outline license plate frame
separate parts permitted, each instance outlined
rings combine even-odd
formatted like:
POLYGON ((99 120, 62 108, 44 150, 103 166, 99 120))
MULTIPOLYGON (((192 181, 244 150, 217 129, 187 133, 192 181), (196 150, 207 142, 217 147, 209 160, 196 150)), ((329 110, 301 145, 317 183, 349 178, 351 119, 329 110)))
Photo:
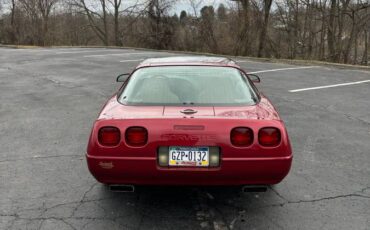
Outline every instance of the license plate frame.
POLYGON ((210 154, 209 151, 209 147, 205 146, 194 147, 178 146, 170 146, 168 150, 168 163, 169 167, 209 167, 209 158, 210 154))

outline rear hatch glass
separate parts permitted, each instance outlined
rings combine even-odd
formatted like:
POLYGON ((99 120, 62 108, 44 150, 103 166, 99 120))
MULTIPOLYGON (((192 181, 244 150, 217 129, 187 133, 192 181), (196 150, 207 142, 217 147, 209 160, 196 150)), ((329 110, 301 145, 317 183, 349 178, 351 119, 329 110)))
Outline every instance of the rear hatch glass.
POLYGON ((240 105, 252 105, 256 103, 257 96, 249 82, 240 70, 230 67, 204 66, 158 66, 156 67, 147 67, 137 70, 130 78, 128 83, 119 97, 119 102, 128 105, 148 105, 197 106, 217 106, 240 105))

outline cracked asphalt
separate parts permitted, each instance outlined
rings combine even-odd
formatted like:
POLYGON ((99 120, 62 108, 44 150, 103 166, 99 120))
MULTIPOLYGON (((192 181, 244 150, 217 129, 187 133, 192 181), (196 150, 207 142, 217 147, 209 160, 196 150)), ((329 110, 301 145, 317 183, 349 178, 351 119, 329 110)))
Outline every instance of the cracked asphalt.
MULTIPOLYGON (((173 53, 126 49, 71 48, 19 49, 0 48, 0 229, 222 229, 370 229, 370 83, 298 92, 293 93, 288 90, 359 81, 370 79, 370 73, 364 70, 327 67, 282 70, 258 73, 263 81, 257 87, 273 101, 286 124, 294 150, 293 166, 290 173, 283 182, 270 188, 266 193, 242 193, 234 188, 156 187, 143 188, 134 193, 112 193, 95 181, 88 171, 84 156, 89 133, 93 122, 104 103, 120 86, 115 81, 116 75, 131 71, 138 63, 137 59, 178 55, 173 53)), ((246 60, 240 63, 248 72, 298 67, 293 65, 246 60)))

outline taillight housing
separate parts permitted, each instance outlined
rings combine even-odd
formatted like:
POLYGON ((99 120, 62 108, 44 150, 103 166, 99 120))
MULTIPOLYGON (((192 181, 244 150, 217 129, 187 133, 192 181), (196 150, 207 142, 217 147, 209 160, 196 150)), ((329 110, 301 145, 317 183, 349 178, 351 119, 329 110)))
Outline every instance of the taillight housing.
POLYGON ((270 127, 260 128, 258 135, 259 144, 266 147, 274 147, 279 145, 281 141, 281 133, 279 129, 278 128, 270 127))
POLYGON ((144 146, 147 142, 148 138, 148 132, 146 128, 142 127, 130 127, 126 129, 125 136, 126 143, 131 146, 136 147, 144 146))
POLYGON ((118 128, 109 126, 100 128, 99 132, 98 133, 98 140, 101 145, 106 146, 115 146, 119 144, 121 138, 120 131, 118 128))
POLYGON ((253 142, 253 130, 249 128, 245 127, 236 127, 231 130, 230 136, 230 140, 233 145, 239 147, 245 147, 251 145, 253 142))

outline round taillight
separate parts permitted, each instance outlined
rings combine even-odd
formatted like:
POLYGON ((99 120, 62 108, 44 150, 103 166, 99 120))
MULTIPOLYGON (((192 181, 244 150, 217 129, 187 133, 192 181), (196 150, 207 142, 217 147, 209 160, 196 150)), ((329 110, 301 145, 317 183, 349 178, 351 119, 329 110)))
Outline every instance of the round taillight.
POLYGON ((127 144, 131 146, 137 147, 144 146, 147 142, 148 138, 148 134, 147 130, 143 127, 128 127, 130 128, 126 129, 125 138, 127 144))
POLYGON ((241 147, 245 147, 251 145, 253 142, 253 132, 250 128, 244 127, 236 127, 231 130, 230 137, 231 142, 234 146, 241 147))
POLYGON ((280 144, 281 140, 281 134, 279 129, 272 127, 267 127, 259 130, 258 137, 258 138, 260 145, 267 147, 274 147, 280 144))
POLYGON ((98 133, 98 140, 101 145, 106 146, 115 146, 119 144, 120 140, 120 131, 118 128, 114 127, 101 127, 98 133))

